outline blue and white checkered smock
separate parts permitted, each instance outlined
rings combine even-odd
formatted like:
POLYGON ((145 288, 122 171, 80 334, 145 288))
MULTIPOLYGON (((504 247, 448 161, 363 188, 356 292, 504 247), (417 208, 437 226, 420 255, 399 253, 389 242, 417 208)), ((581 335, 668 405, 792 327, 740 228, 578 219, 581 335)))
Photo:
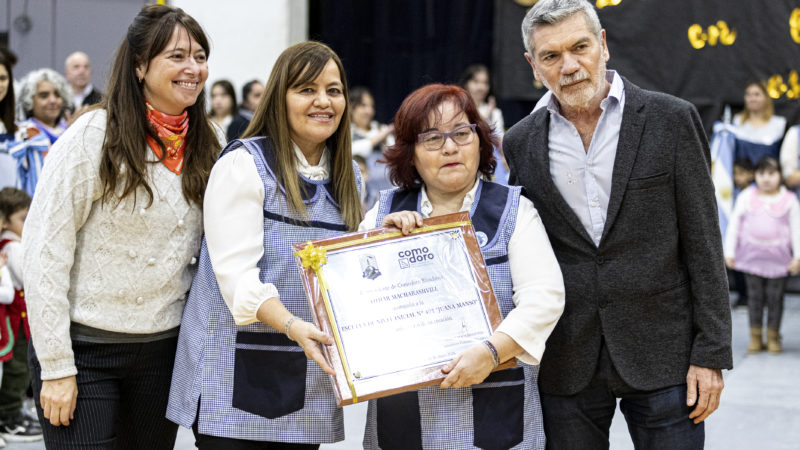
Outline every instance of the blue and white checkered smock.
MULTIPOLYGON (((441 389, 436 386, 369 401, 364 442, 364 449, 400 450, 427 449, 544 449, 545 441, 537 382, 538 366, 527 365, 518 361, 519 367, 492 373, 482 384, 460 389, 441 389)), ((491 182, 481 181, 470 214, 498 303, 504 318, 514 307, 511 274, 508 259, 508 244, 515 227, 520 193, 520 187, 507 187, 491 182)), ((382 192, 376 226, 380 226, 384 217, 389 213, 404 210, 420 210, 420 190, 407 191, 395 189, 382 192)))
MULTIPOLYGON (((197 273, 193 282, 182 321, 166 418, 189 428, 197 421, 200 434, 259 441, 306 443, 327 443, 342 440, 344 436, 342 410, 336 406, 334 392, 329 378, 314 361, 307 359, 301 348, 282 333, 262 323, 237 326, 219 290, 204 238, 197 273)), ((305 185, 307 196, 304 200, 309 216, 308 221, 301 221, 288 205, 282 188, 277 184, 274 172, 274 153, 268 140, 262 137, 230 142, 221 155, 234 151, 248 151, 253 157, 264 186, 264 255, 258 264, 260 281, 274 284, 284 305, 295 315, 310 322, 312 318, 291 247, 293 243, 336 236, 346 231, 338 206, 333 197, 330 180, 313 181, 300 176, 301 184, 305 185)), ((360 174, 354 162, 357 186, 361 184, 360 174)))

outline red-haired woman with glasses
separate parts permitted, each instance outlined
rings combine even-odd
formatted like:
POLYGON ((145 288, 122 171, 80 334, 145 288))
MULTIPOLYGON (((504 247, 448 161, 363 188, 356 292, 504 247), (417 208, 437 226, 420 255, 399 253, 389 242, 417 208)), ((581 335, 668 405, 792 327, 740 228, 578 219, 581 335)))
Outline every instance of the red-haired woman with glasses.
POLYGON ((543 226, 532 203, 520 195, 520 187, 506 187, 489 181, 496 165, 493 153, 494 136, 490 127, 480 115, 470 95, 458 86, 434 84, 416 90, 405 99, 395 117, 396 144, 387 150, 386 157, 392 181, 400 187, 382 192, 378 203, 366 215, 359 229, 394 225, 408 235, 423 219, 463 211, 469 211, 504 320, 488 340, 477 342, 441 369, 445 378, 441 385, 370 401, 364 443, 365 448, 527 448, 545 448, 537 384, 538 364, 548 337, 564 309, 564 288, 561 273, 543 226), (519 365, 514 368, 491 373, 499 364, 516 357, 519 365))

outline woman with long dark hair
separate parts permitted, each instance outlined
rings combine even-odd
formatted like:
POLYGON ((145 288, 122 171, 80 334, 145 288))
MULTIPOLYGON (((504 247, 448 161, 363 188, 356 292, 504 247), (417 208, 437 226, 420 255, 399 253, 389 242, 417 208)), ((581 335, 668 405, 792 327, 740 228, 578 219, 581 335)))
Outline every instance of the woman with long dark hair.
POLYGON ((210 91, 211 108, 209 112, 212 120, 223 130, 226 131, 233 120, 233 117, 237 112, 236 94, 232 84, 227 80, 217 80, 212 85, 210 91))
POLYGON ((173 449, 178 426, 164 418, 180 322, 202 236, 202 203, 208 175, 221 147, 222 136, 216 134, 207 116, 204 95, 209 45, 201 26, 182 10, 161 5, 147 5, 137 14, 116 54, 104 103, 78 118, 51 148, 25 227, 25 283, 35 352, 30 357, 35 398, 48 449, 100 446, 120 448, 173 449))
POLYGON ((13 85, 14 81, 13 76, 13 67, 16 62, 16 57, 5 49, 0 49, 0 188, 8 186, 13 187, 16 185, 17 174, 16 173, 16 162, 8 152, 8 144, 14 140, 14 135, 17 129, 15 122, 15 94, 13 85))
POLYGON ((194 428, 199 449, 317 448, 320 443, 336 442, 344 438, 342 411, 337 407, 328 373, 333 373, 322 354, 319 343, 331 345, 334 340, 312 324, 312 317, 293 255, 292 243, 329 237, 356 230, 361 216, 358 169, 351 157, 347 83, 341 61, 329 47, 317 42, 304 42, 288 48, 276 59, 263 97, 243 139, 230 142, 211 172, 205 203, 205 241, 182 323, 167 416, 181 425, 194 428))

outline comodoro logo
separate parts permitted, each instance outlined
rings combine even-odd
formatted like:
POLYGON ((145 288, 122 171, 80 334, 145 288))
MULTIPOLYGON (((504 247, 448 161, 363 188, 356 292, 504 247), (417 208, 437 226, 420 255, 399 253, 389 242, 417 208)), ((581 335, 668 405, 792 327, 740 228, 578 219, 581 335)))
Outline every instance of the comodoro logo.
POLYGON ((429 251, 428 247, 417 248, 404 250, 398 252, 398 261, 401 268, 407 268, 413 265, 423 263, 432 262, 434 259, 434 254, 429 251))

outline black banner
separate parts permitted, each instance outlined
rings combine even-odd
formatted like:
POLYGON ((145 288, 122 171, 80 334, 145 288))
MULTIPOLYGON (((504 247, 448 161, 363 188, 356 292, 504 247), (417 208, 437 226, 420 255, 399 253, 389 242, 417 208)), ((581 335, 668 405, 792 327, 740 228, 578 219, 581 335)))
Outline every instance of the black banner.
MULTIPOLYGON (((789 124, 800 122, 800 80, 800 0, 594 0, 601 22, 604 28, 611 57, 608 66, 642 87, 669 93, 692 102, 698 107, 707 126, 720 117, 725 104, 731 105, 735 112, 742 107, 744 88, 748 81, 757 80, 767 81, 778 113, 787 117, 789 124)), ((495 0, 494 60, 495 92, 501 98, 532 101, 539 98, 545 91, 534 88, 532 71, 524 60, 520 24, 532 0, 495 0)))

